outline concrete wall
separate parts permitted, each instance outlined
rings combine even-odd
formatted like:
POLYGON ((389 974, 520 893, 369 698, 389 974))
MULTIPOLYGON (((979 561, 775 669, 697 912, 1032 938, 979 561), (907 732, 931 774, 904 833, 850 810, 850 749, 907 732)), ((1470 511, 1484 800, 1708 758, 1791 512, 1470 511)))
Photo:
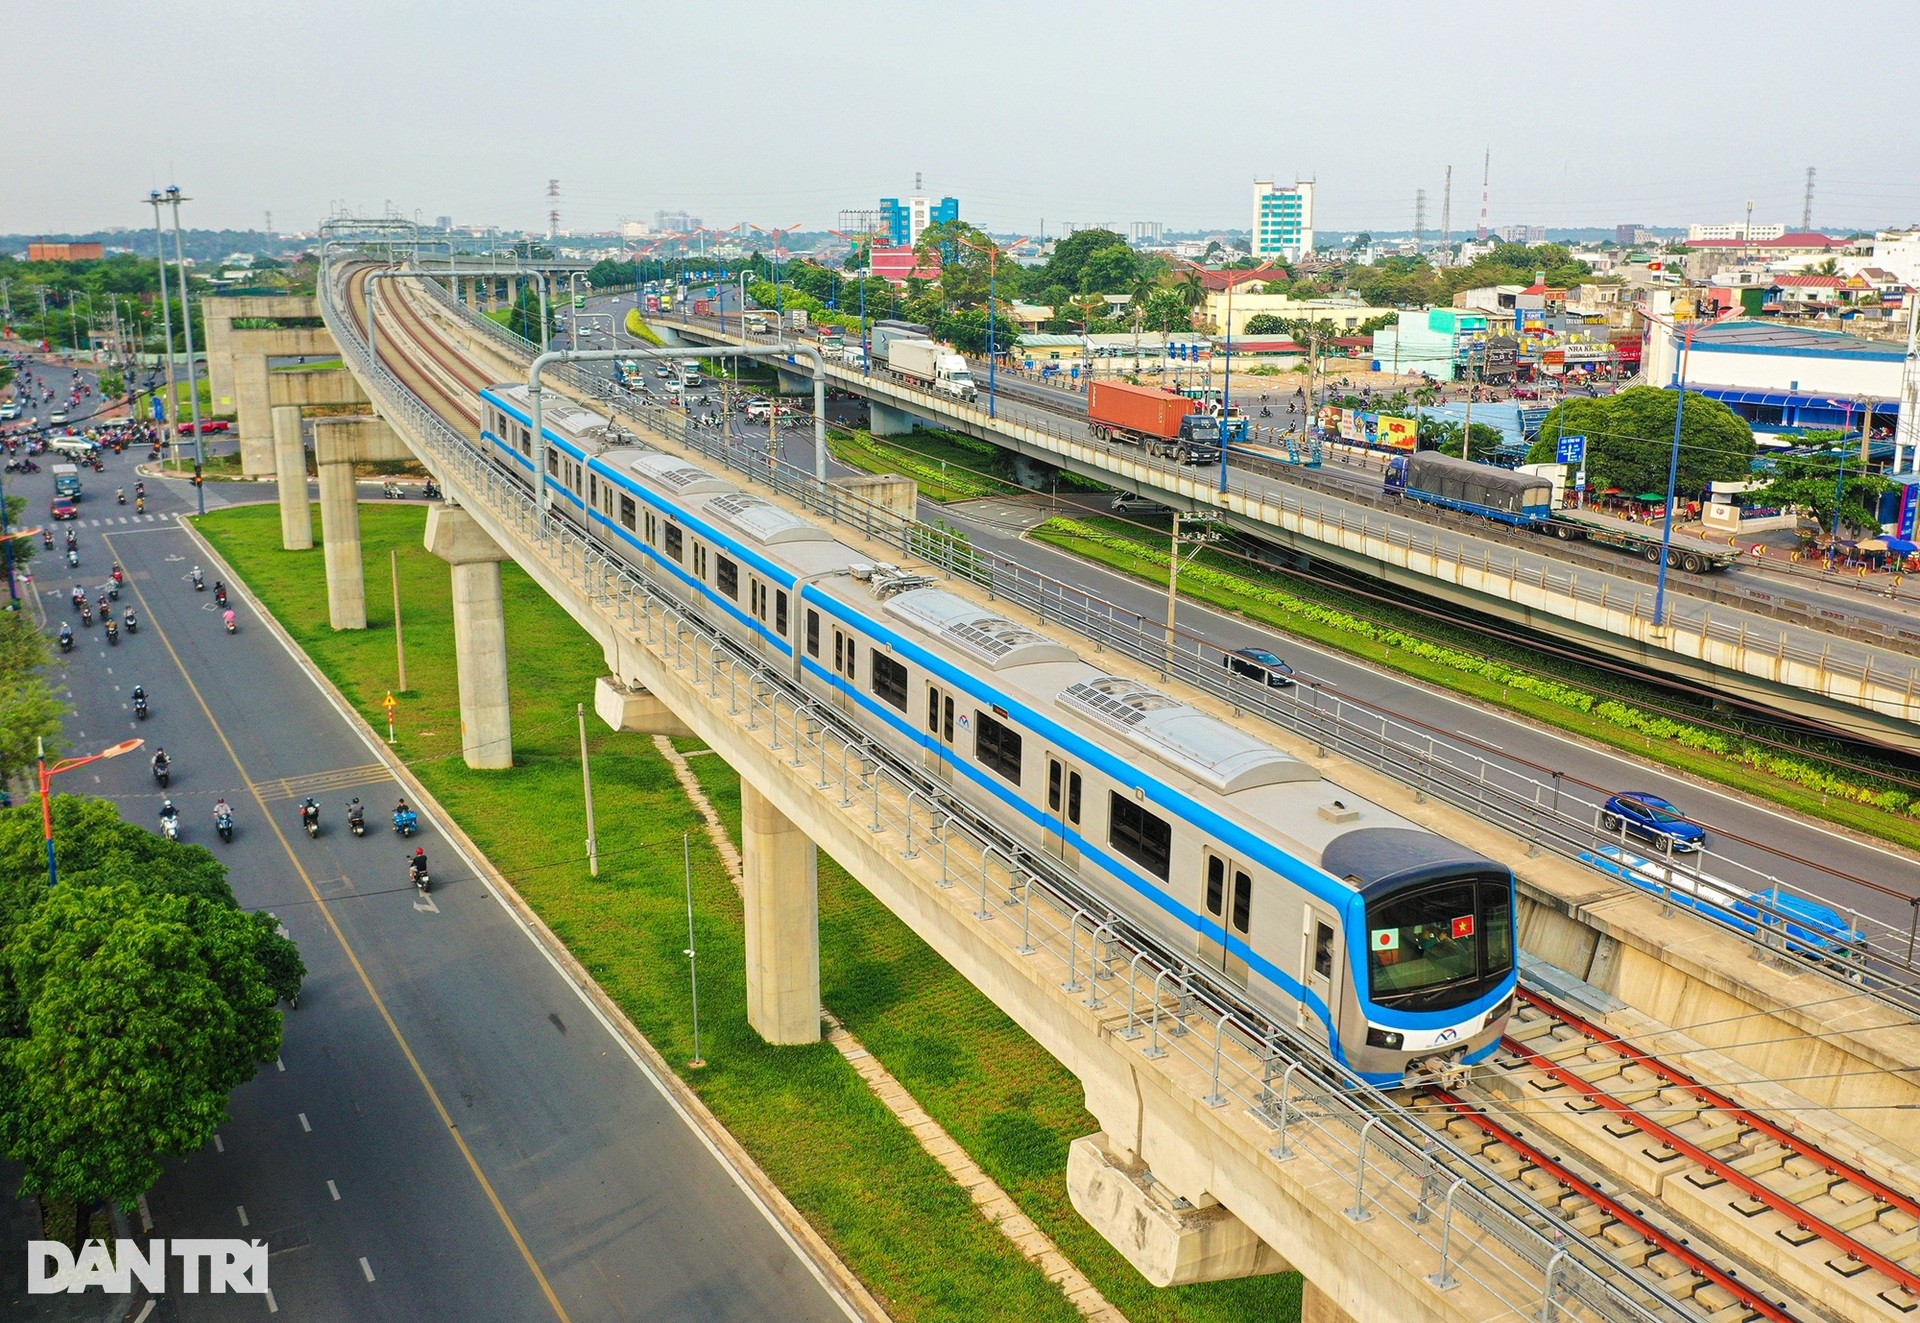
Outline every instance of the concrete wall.
POLYGON ((271 407, 290 406, 306 407, 317 406, 364 405, 369 401, 352 373, 342 369, 279 369, 268 372, 269 403, 271 407))
POLYGON ((213 407, 216 413, 232 413, 237 399, 230 335, 235 320, 315 319, 320 315, 316 299, 306 296, 216 296, 200 300, 205 337, 206 367, 213 407))

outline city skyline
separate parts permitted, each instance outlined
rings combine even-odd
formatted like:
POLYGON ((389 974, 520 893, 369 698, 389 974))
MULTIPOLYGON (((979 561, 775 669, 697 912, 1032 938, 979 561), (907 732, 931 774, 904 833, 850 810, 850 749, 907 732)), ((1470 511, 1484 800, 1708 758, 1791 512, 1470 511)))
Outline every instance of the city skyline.
MULTIPOLYGON (((1470 233, 1479 221, 1482 154, 1491 151, 1490 223, 1559 227, 1740 222, 1800 222, 1806 167, 1816 167, 1814 225, 1850 229, 1920 222, 1920 182, 1884 170, 1920 148, 1920 120, 1898 103, 1866 116, 1830 99, 1764 99, 1751 80, 1687 79, 1671 72, 1670 50, 1702 50, 1732 39, 1713 15, 1616 5, 1603 22, 1503 5, 1481 7, 1473 27, 1433 27, 1430 11, 1389 0, 1367 14, 1273 11, 1254 5, 1065 4, 1036 13, 994 0, 961 11, 851 3, 825 26, 758 2, 589 18, 567 4, 382 7, 360 0, 310 0, 269 29, 249 7, 215 3, 105 6, 110 21, 85 27, 56 6, 21 13, 15 32, 28 48, 84 49, 110 67, 194 70, 179 98, 144 98, 131 134, 125 97, 74 95, 70 71, 53 61, 21 65, 15 91, 57 111, 58 130, 20 134, 0 232, 28 234, 139 226, 146 190, 177 182, 193 199, 187 221, 199 228, 309 229, 332 210, 414 213, 541 231, 556 208, 564 231, 604 231, 663 210, 825 230, 842 210, 909 193, 917 171, 928 195, 961 197, 967 219, 999 231, 1058 233, 1063 222, 1152 220, 1172 229, 1246 229, 1255 179, 1315 180, 1320 231, 1411 229, 1420 189, 1426 191, 1426 231, 1438 235, 1444 172, 1453 166, 1451 232, 1470 233), (1165 77, 1165 33, 1184 26, 1212 47, 1228 34, 1270 35, 1289 61, 1245 54, 1225 64, 1226 117, 1165 77), (931 50, 940 60, 907 94, 875 93, 865 75, 904 68, 931 50), (314 59, 317 30, 380 33, 347 61, 314 59), (511 77, 500 70, 501 34, 531 25, 554 39, 516 45, 511 77)), ((1855 14, 1889 69, 1920 53, 1920 32, 1893 3, 1866 3, 1855 14)))

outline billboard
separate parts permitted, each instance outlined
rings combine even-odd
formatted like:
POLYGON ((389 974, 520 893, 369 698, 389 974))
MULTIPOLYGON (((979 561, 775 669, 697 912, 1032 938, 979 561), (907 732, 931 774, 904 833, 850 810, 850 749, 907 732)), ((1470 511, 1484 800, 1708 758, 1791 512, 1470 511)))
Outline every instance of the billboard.
POLYGON ((1378 420, 1377 435, 1379 444, 1391 448, 1411 451, 1416 448, 1417 436, 1416 419, 1386 415, 1381 415, 1378 420))

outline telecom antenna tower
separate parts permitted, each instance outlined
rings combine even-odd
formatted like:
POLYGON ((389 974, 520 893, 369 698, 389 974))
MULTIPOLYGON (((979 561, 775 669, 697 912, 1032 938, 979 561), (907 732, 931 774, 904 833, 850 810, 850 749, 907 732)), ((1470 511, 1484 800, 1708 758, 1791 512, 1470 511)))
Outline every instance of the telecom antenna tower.
POLYGON ((1483 166, 1483 194, 1478 227, 1476 235, 1477 240, 1484 242, 1488 236, 1488 204, 1490 188, 1490 145, 1486 150, 1483 166))
POLYGON ((1450 222, 1451 180, 1452 166, 1448 165, 1445 171, 1441 220, 1442 233, 1440 242, 1443 249, 1450 247, 1450 222))
POLYGON ((1812 227, 1813 204, 1816 169, 1810 166, 1806 171, 1806 178, 1803 205, 1803 211, 1801 228, 1802 232, 1810 232, 1812 227))
POLYGON ((1426 225, 1426 192, 1423 188, 1416 190, 1414 227, 1414 238, 1417 249, 1424 244, 1426 225))
POLYGON ((553 241, 558 235, 560 215, 558 207, 560 192, 560 185, 557 177, 549 180, 546 192, 549 205, 548 219, 549 223, 548 238, 553 241))

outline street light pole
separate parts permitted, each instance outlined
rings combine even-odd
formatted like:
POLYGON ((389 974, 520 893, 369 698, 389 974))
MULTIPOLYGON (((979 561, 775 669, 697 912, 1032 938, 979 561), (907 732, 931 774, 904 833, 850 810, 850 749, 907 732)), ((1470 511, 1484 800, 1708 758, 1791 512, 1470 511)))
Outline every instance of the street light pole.
POLYGON ((50 888, 57 885, 57 869, 51 810, 51 783, 54 776, 101 760, 113 758, 140 748, 144 745, 144 739, 137 738, 122 742, 93 755, 60 760, 49 767, 46 761, 43 737, 38 742, 38 768, 39 788, 43 811, 43 827, 50 888))
POLYGON ((184 347, 186 351, 190 406, 194 432, 195 471, 194 482, 198 514, 205 515, 204 485, 202 479, 204 467, 204 439, 198 400, 197 376, 187 273, 184 264, 183 240, 179 208, 181 203, 190 199, 184 197, 177 185, 170 185, 165 193, 173 211, 176 255, 183 312, 184 347))
POLYGON ((1690 323, 1684 334, 1682 351, 1677 361, 1674 382, 1677 391, 1676 414, 1670 459, 1663 526, 1660 560, 1657 573, 1656 596, 1653 624, 1656 630, 1665 626, 1665 594, 1671 543, 1674 505, 1677 481, 1677 468, 1684 412, 1686 370, 1695 324, 1690 323))
POLYGON ((156 190, 150 193, 149 202, 154 207, 156 242, 156 258, 159 266, 160 284, 160 299, 163 317, 163 330, 166 362, 167 404, 162 420, 171 431, 169 438, 172 460, 178 461, 178 436, 177 417, 179 404, 174 362, 167 266, 164 255, 164 239, 160 214, 161 194, 156 190))

